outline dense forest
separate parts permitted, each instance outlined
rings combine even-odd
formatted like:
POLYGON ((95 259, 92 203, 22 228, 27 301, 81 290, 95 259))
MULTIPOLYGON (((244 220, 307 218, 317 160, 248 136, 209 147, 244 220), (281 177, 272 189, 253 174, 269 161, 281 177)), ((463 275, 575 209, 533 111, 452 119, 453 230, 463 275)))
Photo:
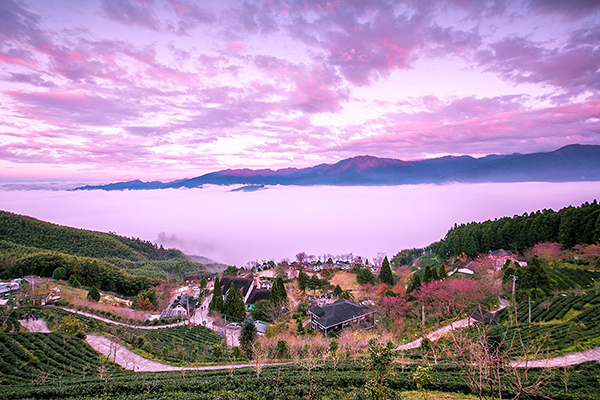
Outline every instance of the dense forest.
POLYGON ((538 243, 549 242, 556 242, 567 248, 580 244, 589 244, 598 243, 600 236, 600 206, 595 199, 591 204, 587 202, 578 207, 568 206, 556 212, 550 209, 487 221, 479 223, 475 222, 457 225, 450 229, 443 240, 437 246, 436 253, 443 259, 464 253, 470 257, 493 250, 503 248, 508 250, 519 251, 533 246, 538 243))
POLYGON ((63 267, 69 277, 74 276, 84 286, 96 286, 101 289, 129 296, 134 295, 158 283, 158 279, 163 279, 169 276, 180 278, 184 275, 202 271, 205 266, 188 260, 186 256, 178 250, 164 248, 138 238, 128 238, 109 233, 105 233, 73 228, 48 223, 26 216, 0 211, 0 278, 14 278, 29 275, 37 275, 50 278, 56 268, 63 267))

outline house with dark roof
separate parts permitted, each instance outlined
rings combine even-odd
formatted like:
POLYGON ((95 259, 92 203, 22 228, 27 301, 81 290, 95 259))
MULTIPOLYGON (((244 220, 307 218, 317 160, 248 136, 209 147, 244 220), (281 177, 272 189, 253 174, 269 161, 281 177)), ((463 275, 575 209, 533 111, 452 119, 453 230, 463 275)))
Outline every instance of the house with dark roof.
POLYGON ((226 296, 231 284, 233 284, 235 290, 241 290, 244 301, 244 304, 248 305, 253 304, 261 300, 267 300, 270 295, 270 289, 260 289, 258 283, 258 278, 256 278, 251 274, 247 274, 247 275, 240 277, 223 276, 220 282, 223 296, 226 296))
POLYGON ((193 296, 186 293, 182 295, 178 296, 174 302, 166 309, 161 312, 160 318, 170 318, 179 317, 183 318, 189 316, 193 314, 196 308, 196 301, 193 296))
POLYGON ((469 317, 476 322, 481 322, 479 323, 487 324, 495 320, 496 318, 496 314, 488 311, 482 310, 477 310, 469 314, 469 317))
POLYGON ((312 330, 321 332, 325 336, 329 331, 333 331, 338 336, 343 329, 350 326, 365 328, 370 328, 374 326, 374 316, 376 310, 366 305, 360 305, 352 302, 346 299, 340 299, 333 303, 321 306, 316 306, 309 309, 307 313, 311 317, 310 324, 312 330))

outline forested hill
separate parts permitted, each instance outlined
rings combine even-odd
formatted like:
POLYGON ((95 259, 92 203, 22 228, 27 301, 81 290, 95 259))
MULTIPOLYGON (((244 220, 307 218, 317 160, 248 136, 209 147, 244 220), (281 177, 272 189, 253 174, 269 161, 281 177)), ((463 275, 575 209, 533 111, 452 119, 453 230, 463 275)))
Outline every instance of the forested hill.
POLYGON ((558 242, 568 249, 578 244, 590 244, 597 243, 600 238, 600 206, 595 199, 591 204, 587 202, 578 207, 569 206, 556 212, 550 209, 546 209, 528 214, 518 215, 478 223, 474 222, 453 227, 439 244, 436 251, 439 256, 445 258, 462 254, 463 252, 470 257, 493 250, 502 248, 520 250, 531 247, 538 243, 549 242, 558 242))
POLYGON ((66 254, 98 258, 109 258, 114 257, 132 261, 155 260, 186 259, 185 255, 177 250, 160 248, 148 241, 124 237, 112 234, 73 228, 58 225, 42 221, 26 216, 0 211, 0 239, 25 246, 61 252, 66 254))
POLYGON ((103 290, 114 291, 124 295, 133 295, 154 285, 168 276, 179 278, 186 274, 197 273, 205 270, 203 265, 189 260, 181 251, 173 249, 165 249, 147 241, 105 233, 62 226, 7 212, 0 211, 0 278, 13 278, 31 275, 50 277, 56 268, 64 267, 69 276, 74 275, 80 283, 86 286, 96 286, 103 290))

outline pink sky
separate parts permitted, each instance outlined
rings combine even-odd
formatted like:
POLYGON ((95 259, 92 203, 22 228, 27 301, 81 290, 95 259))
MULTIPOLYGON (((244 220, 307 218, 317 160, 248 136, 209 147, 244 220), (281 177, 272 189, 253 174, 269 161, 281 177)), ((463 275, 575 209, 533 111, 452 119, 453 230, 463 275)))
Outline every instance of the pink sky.
POLYGON ((0 181, 51 180, 110 181, 133 179, 168 180, 195 176, 218 169, 243 167, 260 168, 304 167, 358 155, 415 159, 450 154, 455 155, 547 151, 572 143, 600 144, 600 2, 591 0, 457 1, 384 1, 290 0, 238 1, 148 0, 32 0, 26 1, 0 0, 0 181))

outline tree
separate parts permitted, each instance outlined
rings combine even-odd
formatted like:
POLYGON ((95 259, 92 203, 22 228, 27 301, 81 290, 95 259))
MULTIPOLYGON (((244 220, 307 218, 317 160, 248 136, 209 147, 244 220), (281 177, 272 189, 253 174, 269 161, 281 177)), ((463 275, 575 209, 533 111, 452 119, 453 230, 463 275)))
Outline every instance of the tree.
POLYGON ((394 279, 387 256, 385 256, 382 265, 379 275, 379 280, 389 286, 393 286, 394 283, 394 279))
POLYGON ((333 294, 339 297, 340 296, 343 294, 343 291, 339 284, 337 285, 336 285, 333 291, 333 294))
POLYGON ((530 262, 526 267, 522 268, 521 277, 520 275, 519 285, 521 289, 535 291, 535 289, 548 289, 549 285, 549 279, 547 274, 545 270, 541 267, 540 262, 538 257, 534 255, 530 262))
POLYGON ((228 316, 231 316, 234 308, 235 307, 236 297, 236 291, 233 283, 232 281, 229 288, 226 293, 225 298, 223 310, 223 313, 228 316))
POLYGON ((89 298, 95 301, 99 301, 100 299, 100 294, 98 290, 95 286, 92 286, 89 291, 87 295, 87 298, 89 298))
POLYGON ((207 281, 205 277, 202 277, 201 282, 200 280, 199 286, 202 290, 203 289, 207 287, 207 281))
POLYGON ((228 291, 227 292, 225 301, 223 309, 224 314, 225 314, 233 320, 240 321, 244 318, 245 314, 245 307, 241 290, 236 290, 232 282, 228 291))
POLYGON ((246 357, 249 359, 253 359, 253 345, 257 337, 257 330, 255 325, 252 319, 246 319, 243 323, 241 328, 239 340, 240 342, 240 346, 245 353, 246 357))
POLYGON ((438 270, 438 278, 441 280, 446 279, 448 276, 445 266, 445 265, 441 264, 438 270))
POLYGON ((413 277, 409 283, 407 289, 407 293, 409 294, 417 290, 421 287, 421 281, 420 277, 418 273, 415 273, 413 277))
POLYGON ((74 275, 71 275, 68 280, 68 284, 72 287, 76 288, 80 286, 80 283, 74 275))
POLYGON ((394 368, 394 359, 395 355, 393 342, 389 341, 384 345, 378 343, 374 338, 369 341, 367 360, 366 358, 366 368, 369 378, 365 386, 366 397, 370 400, 385 400, 390 398, 389 389, 386 382, 387 378, 393 374, 394 368))
POLYGON ((300 270, 298 277, 298 286, 301 291, 305 291, 307 287, 309 279, 310 279, 308 275, 305 273, 301 271, 300 270))
POLYGON ((585 326, 583 323, 571 322, 568 329, 568 334, 570 338, 574 341, 575 347, 577 350, 578 342, 582 339, 585 328, 585 326))
POLYGON ((426 284, 432 281, 433 279, 433 273, 430 265, 428 263, 425 267, 423 278, 423 283, 426 284))
POLYGON ((278 277, 275 281, 270 293, 269 300, 272 304, 278 305, 287 304, 288 298, 284 283, 282 278, 278 277))
POLYGON ((54 271, 52 277, 52 279, 57 280, 63 280, 67 279, 67 273, 64 267, 57 267, 54 271))
POLYGON ((372 273, 369 268, 360 268, 357 274, 357 282, 360 284, 375 284, 375 277, 372 273))
POLYGON ((215 280, 214 288, 213 292, 213 296, 209 305, 209 310, 219 313, 223 313, 224 306, 222 292, 218 276, 215 280))

